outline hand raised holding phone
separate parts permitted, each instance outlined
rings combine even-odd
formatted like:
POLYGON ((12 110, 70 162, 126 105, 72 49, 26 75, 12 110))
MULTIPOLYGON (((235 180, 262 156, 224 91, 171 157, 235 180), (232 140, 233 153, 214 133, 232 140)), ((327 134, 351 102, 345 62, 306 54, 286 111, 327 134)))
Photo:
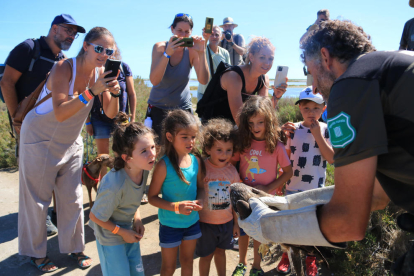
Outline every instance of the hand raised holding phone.
POLYGON ((93 95, 98 95, 105 91, 108 91, 112 93, 116 94, 119 92, 120 88, 117 78, 119 73, 119 69, 114 77, 106 77, 113 72, 110 69, 110 71, 105 72, 100 74, 94 85, 90 88, 92 91, 93 95))
POLYGON ((165 49, 165 53, 169 56, 172 56, 177 49, 185 43, 179 39, 181 38, 177 37, 179 36, 173 35, 169 40, 167 44, 165 49))
POLYGON ((198 52, 204 52, 206 48, 205 41, 205 39, 203 37, 199 36, 192 36, 194 44, 192 48, 190 48, 190 50, 194 50, 198 52))

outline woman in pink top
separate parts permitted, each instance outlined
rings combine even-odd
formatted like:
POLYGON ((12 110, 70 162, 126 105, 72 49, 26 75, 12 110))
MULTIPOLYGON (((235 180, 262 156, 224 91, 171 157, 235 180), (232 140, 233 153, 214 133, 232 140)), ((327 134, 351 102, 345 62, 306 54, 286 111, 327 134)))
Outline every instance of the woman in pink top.
MULTIPOLYGON (((240 161, 239 173, 242 181, 249 186, 253 186, 257 189, 274 194, 276 189, 292 177, 292 167, 283 144, 280 139, 286 140, 284 134, 280 132, 277 117, 271 102, 268 98, 259 96, 251 96, 244 104, 239 115, 239 130, 238 137, 240 137, 239 147, 240 153, 235 155, 233 159, 234 162, 240 161), (277 177, 279 165, 283 170, 283 174, 277 177)), ((241 229, 241 234, 239 240, 239 249, 240 263, 235 270, 245 268, 247 261, 246 256, 249 238, 241 229)), ((263 271, 260 266, 260 257, 258 250, 260 243, 254 239, 254 260, 252 270, 250 275, 263 275, 263 271)))

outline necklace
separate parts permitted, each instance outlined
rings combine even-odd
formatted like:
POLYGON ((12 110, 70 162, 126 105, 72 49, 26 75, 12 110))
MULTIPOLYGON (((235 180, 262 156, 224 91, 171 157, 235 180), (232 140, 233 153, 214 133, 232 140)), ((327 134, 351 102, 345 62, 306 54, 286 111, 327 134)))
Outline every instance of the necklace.
POLYGON ((86 86, 86 90, 89 89, 89 85, 91 80, 94 75, 93 72, 91 78, 90 76, 88 83, 87 81, 87 85, 85 82, 86 86))

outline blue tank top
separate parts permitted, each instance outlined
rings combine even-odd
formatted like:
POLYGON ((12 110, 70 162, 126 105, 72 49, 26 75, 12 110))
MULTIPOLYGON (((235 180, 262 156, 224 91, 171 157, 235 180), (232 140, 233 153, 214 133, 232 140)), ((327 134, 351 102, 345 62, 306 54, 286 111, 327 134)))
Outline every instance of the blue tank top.
MULTIPOLYGON (((189 167, 181 169, 186 180, 191 183, 187 184, 180 179, 167 156, 162 157, 166 165, 167 171, 166 177, 162 185, 161 192, 163 199, 170 202, 175 202, 187 200, 196 200, 197 194, 197 185, 198 163, 197 159, 194 155, 190 154, 192 163, 189 167)), ((199 214, 195 211, 188 215, 176 214, 172 211, 162 209, 158 209, 158 214, 159 220, 162 225, 168 226, 174 228, 188 228, 199 220, 199 214)))
POLYGON ((182 59, 179 64, 172 67, 169 61, 168 63, 161 81, 158 85, 152 87, 148 101, 148 103, 158 108, 170 110, 178 108, 183 110, 190 109, 192 106, 190 89, 189 84, 191 70, 191 66, 188 49, 184 47, 184 51, 182 59))

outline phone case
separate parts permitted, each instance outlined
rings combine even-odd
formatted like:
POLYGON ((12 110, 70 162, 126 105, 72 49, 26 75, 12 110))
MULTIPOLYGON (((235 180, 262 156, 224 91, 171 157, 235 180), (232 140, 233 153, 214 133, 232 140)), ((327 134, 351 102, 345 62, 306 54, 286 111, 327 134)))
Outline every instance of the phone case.
POLYGON ((111 70, 113 71, 104 78, 114 77, 117 76, 119 68, 120 68, 121 61, 119 60, 115 60, 107 59, 105 66, 105 68, 104 72, 106 72, 111 70))
POLYGON ((212 32, 213 23, 214 19, 212 18, 206 17, 205 29, 205 33, 207 33, 211 34, 212 32))
POLYGON ((281 84, 286 83, 286 79, 288 72, 288 67, 286 66, 278 66, 277 69, 276 75, 274 83, 275 88, 279 87, 281 84))
MULTIPOLYGON (((180 47, 193 47, 194 42, 192 37, 186 37, 182 39, 178 42, 182 42, 183 40, 184 44, 180 45, 180 47)), ((173 41, 177 40, 179 38, 174 37, 176 38, 173 38, 173 41)))

